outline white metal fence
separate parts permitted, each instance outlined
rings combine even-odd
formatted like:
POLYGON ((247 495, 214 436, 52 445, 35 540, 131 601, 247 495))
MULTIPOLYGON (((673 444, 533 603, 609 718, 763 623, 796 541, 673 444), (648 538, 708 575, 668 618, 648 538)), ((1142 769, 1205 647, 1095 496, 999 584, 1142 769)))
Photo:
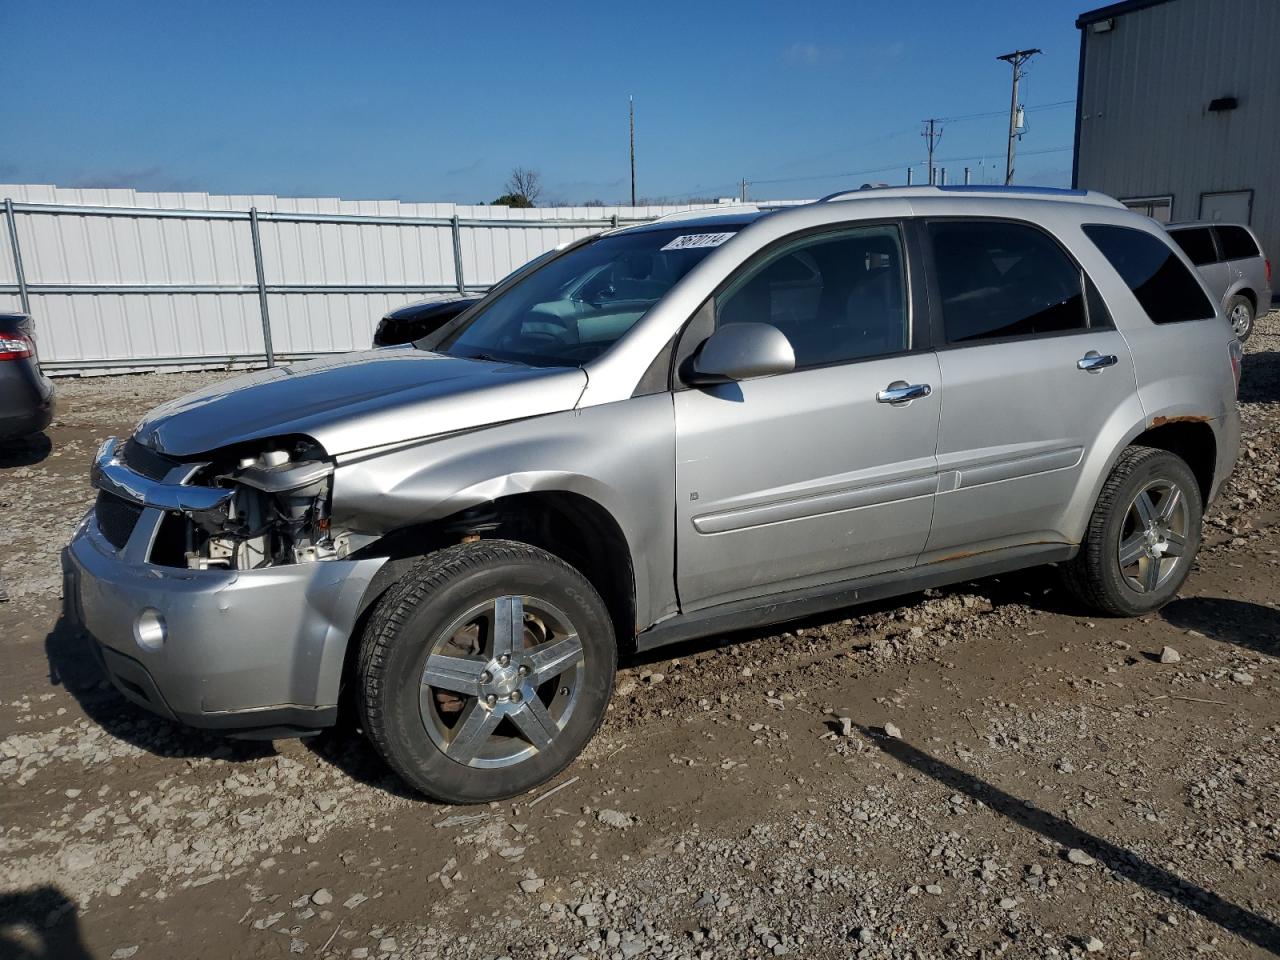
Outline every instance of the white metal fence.
POLYGON ((356 201, 77 189, 35 185, 0 185, 5 225, 0 231, 0 310, 20 309, 35 316, 41 365, 53 373, 92 373, 253 365, 367 347, 378 318, 390 308, 424 296, 479 292, 532 258, 560 244, 621 223, 641 222, 694 206, 512 208, 386 201, 356 201))

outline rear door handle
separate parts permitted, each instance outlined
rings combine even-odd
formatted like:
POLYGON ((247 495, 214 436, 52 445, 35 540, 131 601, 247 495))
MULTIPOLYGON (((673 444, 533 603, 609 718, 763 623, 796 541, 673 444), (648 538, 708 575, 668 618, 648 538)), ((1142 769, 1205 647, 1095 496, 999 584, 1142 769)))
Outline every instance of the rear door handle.
POLYGON ((1118 361, 1117 355, 1103 355, 1091 350, 1083 357, 1077 361, 1077 369, 1089 372, 1098 372, 1104 368, 1116 365, 1118 361))
POLYGON ((931 395, 932 390, 930 384, 909 384, 904 381, 896 381, 876 394, 877 402, 895 404, 908 402, 912 400, 925 398, 931 395))

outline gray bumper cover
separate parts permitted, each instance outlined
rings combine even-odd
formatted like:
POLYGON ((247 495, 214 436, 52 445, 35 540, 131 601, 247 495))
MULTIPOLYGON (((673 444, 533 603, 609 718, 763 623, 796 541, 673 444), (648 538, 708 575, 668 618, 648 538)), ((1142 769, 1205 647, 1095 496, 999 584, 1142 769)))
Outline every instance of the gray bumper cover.
POLYGON ((277 727, 307 728, 324 726, 334 721, 345 654, 368 588, 384 560, 328 561, 247 571, 187 570, 123 560, 99 532, 92 512, 83 521, 67 551, 67 595, 69 611, 102 648, 104 663, 114 684, 128 698, 153 711, 195 726, 226 729, 277 727), (147 650, 134 639, 137 615, 149 608, 162 616, 168 631, 160 649, 147 650))

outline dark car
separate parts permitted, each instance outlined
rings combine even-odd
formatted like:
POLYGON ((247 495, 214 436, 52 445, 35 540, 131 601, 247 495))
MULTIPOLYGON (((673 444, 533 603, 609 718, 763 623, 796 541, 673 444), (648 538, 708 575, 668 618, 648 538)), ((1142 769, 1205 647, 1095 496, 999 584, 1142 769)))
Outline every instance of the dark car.
POLYGON ((51 422, 54 411, 54 387, 50 380, 42 375, 37 358, 31 318, 23 314, 0 314, 0 440, 16 439, 39 433, 51 422))
POLYGON ((373 337, 373 346, 378 347, 412 343, 433 332, 478 301, 478 296, 469 298, 435 299, 416 302, 389 312, 380 320, 373 337))

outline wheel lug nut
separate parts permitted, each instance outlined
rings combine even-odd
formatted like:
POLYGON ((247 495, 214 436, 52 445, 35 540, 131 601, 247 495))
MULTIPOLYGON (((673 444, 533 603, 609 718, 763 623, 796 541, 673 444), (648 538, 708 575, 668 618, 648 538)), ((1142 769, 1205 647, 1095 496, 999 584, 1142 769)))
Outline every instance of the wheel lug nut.
POLYGON ((492 707, 497 701, 497 696, 494 694, 489 694, 486 698, 486 702, 492 707))
POLYGON ((484 671, 480 676, 481 683, 487 684, 492 681, 492 674, 488 671, 484 671))
POLYGON ((505 654, 501 656, 499 661, 500 665, 504 667, 508 665, 510 661, 510 656, 505 654))
POLYGON ((521 665, 518 670, 520 676, 525 676, 529 674, 529 669, 527 665, 521 665))
POLYGON ((517 690, 512 692, 510 696, 512 702, 517 703, 521 702, 522 696, 519 690, 517 690))

